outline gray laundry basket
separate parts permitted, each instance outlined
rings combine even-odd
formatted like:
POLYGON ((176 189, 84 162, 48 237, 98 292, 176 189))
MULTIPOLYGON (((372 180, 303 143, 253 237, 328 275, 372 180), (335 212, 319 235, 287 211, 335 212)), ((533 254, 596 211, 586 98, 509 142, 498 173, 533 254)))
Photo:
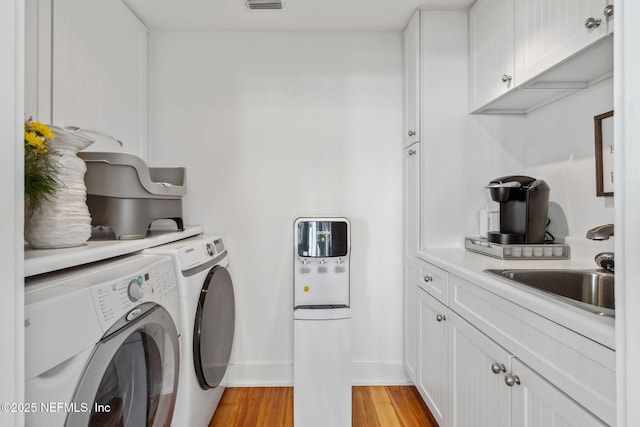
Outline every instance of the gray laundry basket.
POLYGON ((87 166, 85 181, 87 189, 87 202, 94 226, 107 226, 113 230, 117 239, 137 239, 144 238, 152 222, 157 219, 172 219, 180 230, 184 230, 182 207, 182 197, 186 192, 186 169, 182 167, 161 168, 148 166, 143 160, 133 154, 114 152, 81 152, 77 155, 84 160, 87 166))

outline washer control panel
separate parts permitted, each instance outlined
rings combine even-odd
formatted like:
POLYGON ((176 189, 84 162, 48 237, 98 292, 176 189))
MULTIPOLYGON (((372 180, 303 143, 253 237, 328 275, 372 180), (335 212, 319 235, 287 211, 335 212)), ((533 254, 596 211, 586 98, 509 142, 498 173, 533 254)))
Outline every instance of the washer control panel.
MULTIPOLYGON (((102 328, 105 330, 126 313, 131 311, 137 306, 145 302, 154 302, 161 305, 168 300, 177 298, 177 288, 175 275, 172 262, 168 259, 163 259, 136 273, 92 287, 92 294, 94 303, 102 328)), ((131 316, 131 320, 138 316, 131 316)))
POLYGON ((137 278, 133 279, 129 282, 128 289, 128 294, 129 298, 132 302, 136 302, 140 300, 144 297, 144 290, 143 286, 144 284, 144 280, 142 276, 138 276, 137 278))

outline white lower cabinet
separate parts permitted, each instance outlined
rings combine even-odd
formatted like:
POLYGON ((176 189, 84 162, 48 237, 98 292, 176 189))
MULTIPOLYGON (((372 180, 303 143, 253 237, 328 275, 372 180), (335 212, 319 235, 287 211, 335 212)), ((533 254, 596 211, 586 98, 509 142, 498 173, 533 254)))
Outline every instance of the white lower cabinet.
POLYGON ((417 287, 413 286, 414 280, 412 280, 416 274, 416 259, 405 258, 404 267, 403 305, 405 309, 403 319, 403 364, 406 374, 412 381, 416 382, 417 368, 417 349, 418 341, 416 333, 417 325, 416 305, 417 295, 417 287))
POLYGON ((417 378, 417 387, 419 392, 436 420, 441 427, 448 425, 449 381, 448 375, 449 367, 447 336, 449 309, 435 298, 422 289, 418 287, 418 350, 419 356, 417 378))
POLYGON ((512 375, 516 383, 511 387, 512 395, 512 426, 525 427, 553 427, 576 426, 585 427, 606 425, 580 405, 571 399, 527 366, 517 359, 513 359, 511 366, 512 375))
POLYGON ((416 333, 416 298, 417 300, 415 281, 416 274, 417 252, 420 246, 420 179, 421 174, 420 143, 416 142, 404 150, 404 161, 403 174, 404 178, 403 211, 404 218, 403 223, 403 242, 404 260, 403 283, 403 305, 405 309, 403 319, 403 363, 405 371, 412 381, 416 381, 417 342, 416 333))
POLYGON ((510 426, 509 414, 511 401, 510 390, 504 381, 504 377, 510 368, 511 355, 505 350, 457 315, 451 312, 448 318, 450 359, 451 359, 450 381, 451 389, 451 422, 447 425, 459 427, 475 426, 480 427, 506 427, 510 426))
MULTIPOLYGON (((438 286, 434 288, 424 284, 422 276, 438 271, 437 267, 418 259, 416 288, 417 324, 417 369, 416 386, 440 427, 506 427, 607 426, 602 420, 608 417, 607 407, 600 404, 572 382, 568 383, 556 374, 557 366, 552 363, 540 363, 540 358, 519 344, 517 337, 529 336, 537 342, 529 344, 547 348, 537 354, 555 354, 559 358, 582 366, 579 353, 568 352, 563 343, 556 341, 557 349, 541 336, 535 338, 527 328, 526 322, 519 325, 515 318, 509 320, 513 335, 494 332, 485 320, 491 318, 501 304, 507 312, 511 309, 503 304, 511 303, 443 270, 438 286), (440 299, 442 289, 448 290, 449 300, 440 299), (589 410, 578 401, 596 403, 589 410), (500 303, 486 304, 494 299, 500 299, 500 303), (549 378, 560 378, 557 383, 549 378)), ((607 379, 612 371, 605 366, 599 367, 584 369, 594 378, 594 384, 602 384, 596 392, 610 389, 607 379)), ((530 326, 542 333, 552 333, 549 327, 540 323, 530 326)), ((493 323, 496 332, 507 328, 507 324, 493 323)), ((495 314, 496 321, 509 319, 500 314, 495 314)), ((565 336, 561 339, 570 342, 579 340, 565 336)), ((525 321, 527 316, 522 313, 520 321, 525 321)), ((597 351, 590 355, 596 359, 597 351)), ((609 361, 608 355, 602 360, 609 361)))

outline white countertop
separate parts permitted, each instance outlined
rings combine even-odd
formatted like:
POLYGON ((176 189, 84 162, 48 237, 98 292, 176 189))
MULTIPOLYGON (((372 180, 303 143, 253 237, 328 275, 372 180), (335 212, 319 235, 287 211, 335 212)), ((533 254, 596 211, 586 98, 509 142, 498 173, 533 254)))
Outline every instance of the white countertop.
POLYGON ((524 269, 528 268, 553 269, 596 269, 597 267, 593 261, 572 260, 502 260, 468 251, 463 248, 447 248, 445 249, 427 249, 418 252, 418 257, 454 274, 516 304, 582 335, 611 349, 615 349, 615 319, 611 317, 598 315, 564 302, 559 299, 529 287, 484 272, 485 269, 524 269))
POLYGON ((184 231, 166 230, 158 229, 150 231, 146 238, 133 240, 90 240, 85 244, 79 247, 58 249, 35 249, 25 246, 24 257, 24 276, 26 277, 50 272, 132 253, 148 248, 183 239, 200 234, 204 231, 201 226, 186 226, 184 231))

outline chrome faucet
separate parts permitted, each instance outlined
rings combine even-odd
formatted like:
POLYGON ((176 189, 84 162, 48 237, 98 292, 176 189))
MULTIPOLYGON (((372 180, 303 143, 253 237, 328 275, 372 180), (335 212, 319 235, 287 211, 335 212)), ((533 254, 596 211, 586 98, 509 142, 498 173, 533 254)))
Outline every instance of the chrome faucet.
POLYGON ((610 252, 604 252, 596 255, 594 259, 597 265, 606 270, 614 274, 614 253, 610 252))
MULTIPOLYGON (((588 239, 600 241, 603 240, 607 240, 614 235, 614 224, 607 224, 605 225, 597 226, 587 231, 586 236, 588 239)), ((595 255, 595 263, 602 268, 612 273, 614 272, 614 253, 610 252, 605 252, 595 255)))
POLYGON ((607 224, 605 225, 597 226, 587 231, 586 236, 588 239, 595 240, 606 240, 610 238, 610 237, 614 235, 614 224, 607 224))

